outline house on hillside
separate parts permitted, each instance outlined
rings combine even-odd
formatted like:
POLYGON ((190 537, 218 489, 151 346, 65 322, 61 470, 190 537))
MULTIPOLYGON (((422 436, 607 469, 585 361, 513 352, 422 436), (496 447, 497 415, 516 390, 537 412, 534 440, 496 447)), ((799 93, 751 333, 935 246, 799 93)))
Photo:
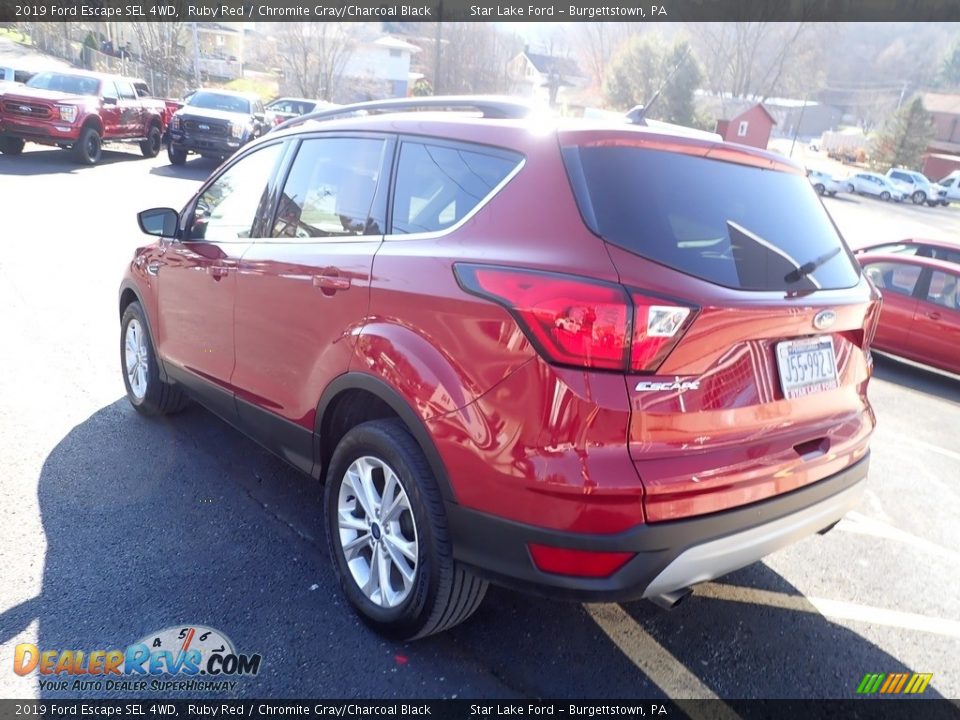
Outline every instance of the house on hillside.
POLYGON ((575 60, 565 57, 532 52, 527 48, 512 59, 508 64, 508 73, 514 92, 535 102, 553 107, 569 104, 590 81, 588 76, 580 69, 575 60))
POLYGON ((924 93, 921 97, 924 109, 931 114, 934 126, 934 137, 928 146, 923 165, 923 173, 932 180, 940 179, 955 169, 960 169, 960 95, 939 93, 924 93))
POLYGON ((766 149, 770 139, 771 132, 777 121, 761 102, 737 111, 726 119, 717 119, 715 132, 721 136, 725 141, 766 149))
POLYGON ((336 102, 351 102, 375 99, 406 97, 413 81, 422 74, 411 77, 411 57, 421 52, 421 48, 398 37, 387 35, 360 41, 346 62, 337 98, 331 98, 336 102))

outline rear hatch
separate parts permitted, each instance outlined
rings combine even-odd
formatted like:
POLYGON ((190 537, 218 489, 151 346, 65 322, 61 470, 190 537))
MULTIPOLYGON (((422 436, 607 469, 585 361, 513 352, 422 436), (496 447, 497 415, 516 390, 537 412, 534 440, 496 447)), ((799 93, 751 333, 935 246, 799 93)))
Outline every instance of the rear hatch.
POLYGON ((605 240, 612 260, 634 303, 634 327, 627 390, 631 398, 628 448, 644 485, 646 519, 656 522, 715 512, 788 492, 831 475, 864 457, 874 420, 865 392, 870 367, 868 350, 880 298, 865 279, 803 172, 788 162, 750 148, 625 130, 618 132, 571 131, 560 136, 566 168, 586 226, 605 240))

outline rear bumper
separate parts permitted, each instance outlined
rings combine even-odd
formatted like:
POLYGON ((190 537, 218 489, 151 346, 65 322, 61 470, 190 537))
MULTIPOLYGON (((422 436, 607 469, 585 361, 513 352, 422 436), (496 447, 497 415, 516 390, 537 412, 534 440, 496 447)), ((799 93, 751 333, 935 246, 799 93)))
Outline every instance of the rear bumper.
POLYGON ((619 533, 605 535, 568 533, 514 522, 448 503, 447 510, 456 558, 493 582, 537 594, 587 601, 621 601, 653 597, 719 577, 754 562, 779 549, 837 523, 860 499, 869 464, 869 454, 857 463, 829 477, 789 493, 745 506, 692 519, 641 525, 619 533), (594 552, 631 552, 637 555, 612 575, 602 578, 585 578, 543 572, 534 565, 527 545, 531 543, 594 552))

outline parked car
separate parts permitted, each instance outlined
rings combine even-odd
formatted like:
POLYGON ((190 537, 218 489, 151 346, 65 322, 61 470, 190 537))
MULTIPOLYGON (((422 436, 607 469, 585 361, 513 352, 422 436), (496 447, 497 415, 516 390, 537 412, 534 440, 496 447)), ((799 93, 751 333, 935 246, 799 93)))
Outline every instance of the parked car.
POLYGON ((163 122, 165 130, 162 142, 166 143, 169 138, 168 133, 170 120, 175 113, 183 106, 182 102, 175 99, 168 98, 164 99, 154 98, 147 83, 137 78, 134 82, 134 87, 138 96, 143 102, 152 101, 155 103, 158 110, 163 116, 163 122))
POLYGON ((78 163, 92 165, 99 161, 103 143, 137 143, 144 157, 154 158, 161 150, 164 119, 155 102, 141 99, 134 90, 134 80, 125 77, 75 70, 39 72, 21 88, 5 92, 0 103, 0 151, 10 155, 20 155, 27 141, 70 149, 78 163))
POLYGON ((871 172, 860 172, 848 177, 844 182, 848 192, 878 197, 885 201, 893 200, 901 202, 910 196, 910 190, 885 176, 871 172))
POLYGON ((855 255, 867 254, 892 254, 932 258, 946 261, 960 265, 960 244, 940 240, 924 239, 904 239, 896 242, 887 242, 865 246, 854 250, 855 255))
POLYGON ((939 194, 941 189, 938 185, 927 179, 922 173, 900 168, 892 168, 887 172, 886 177, 891 180, 902 183, 908 191, 914 204, 926 204, 933 207, 941 203, 939 194))
POLYGON ((188 96, 182 107, 173 114, 170 124, 168 151, 168 158, 173 165, 184 164, 189 153, 196 153, 207 158, 221 160, 233 154, 241 147, 265 133, 268 128, 264 107, 258 97, 251 94, 222 90, 200 89, 188 96))
POLYGON ((954 172, 942 179, 936 184, 940 187, 939 194, 940 201, 942 205, 947 205, 951 202, 956 202, 960 201, 960 173, 954 172))
POLYGON ((352 608, 372 627, 396 637, 417 638, 452 627, 475 612, 490 581, 560 597, 608 601, 647 598, 669 608, 688 594, 691 585, 728 573, 802 537, 831 527, 860 499, 875 419, 867 395, 870 344, 880 297, 861 272, 799 166, 775 153, 618 122, 570 122, 547 128, 515 99, 437 97, 373 102, 344 107, 344 116, 288 126, 253 142, 213 173, 181 211, 159 207, 139 213, 140 228, 156 239, 133 252, 119 295, 121 371, 131 405, 145 416, 176 412, 194 398, 325 486, 323 510, 334 571, 352 608), (473 112, 416 112, 441 108, 473 112))
POLYGON ((900 253, 867 253, 858 258, 866 274, 884 296, 880 318, 873 344, 876 349, 954 373, 960 373, 960 294, 960 265, 942 260, 900 253))
POLYGON ((837 180, 827 173, 815 170, 808 170, 807 175, 810 182, 819 195, 824 195, 835 196, 837 192, 841 192, 846 189, 842 182, 837 180))
POLYGON ((337 105, 327 102, 302 98, 294 98, 282 97, 274 100, 266 105, 267 125, 273 127, 293 118, 321 110, 338 107, 337 105))

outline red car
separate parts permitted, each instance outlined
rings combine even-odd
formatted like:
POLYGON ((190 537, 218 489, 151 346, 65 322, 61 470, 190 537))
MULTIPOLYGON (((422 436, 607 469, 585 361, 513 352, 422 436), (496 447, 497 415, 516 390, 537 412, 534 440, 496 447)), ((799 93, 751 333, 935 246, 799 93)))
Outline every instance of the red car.
POLYGON ((162 146, 162 140, 166 127, 166 109, 163 101, 142 97, 137 88, 138 80, 112 75, 75 70, 41 72, 30 78, 26 85, 4 93, 0 101, 0 152, 11 155, 20 155, 27 141, 70 149, 77 162, 87 165, 97 164, 101 156, 102 145, 106 143, 136 143, 145 158, 156 157, 162 146))
POLYGON ((882 293, 883 301, 879 324, 873 344, 876 349, 954 373, 960 373, 960 264, 945 260, 893 252, 884 254, 874 253, 860 255, 859 259, 865 273, 882 293))
POLYGON ((141 229, 160 238, 136 251, 122 284, 120 355, 129 400, 142 414, 172 413, 192 397, 312 477, 325 482, 325 514, 334 566, 348 599, 368 624, 397 637, 415 638, 451 627, 475 611, 490 581, 560 597, 597 600, 647 598, 671 607, 694 585, 753 562, 788 543, 834 525, 858 500, 868 468, 868 443, 876 421, 867 398, 869 348, 880 300, 835 229, 800 167, 776 155, 722 142, 671 135, 626 123, 545 125, 512 101, 424 98, 363 104, 300 118, 244 148, 208 180, 180 212, 162 208, 140 213, 141 229), (415 113, 440 106, 473 113, 415 113))

